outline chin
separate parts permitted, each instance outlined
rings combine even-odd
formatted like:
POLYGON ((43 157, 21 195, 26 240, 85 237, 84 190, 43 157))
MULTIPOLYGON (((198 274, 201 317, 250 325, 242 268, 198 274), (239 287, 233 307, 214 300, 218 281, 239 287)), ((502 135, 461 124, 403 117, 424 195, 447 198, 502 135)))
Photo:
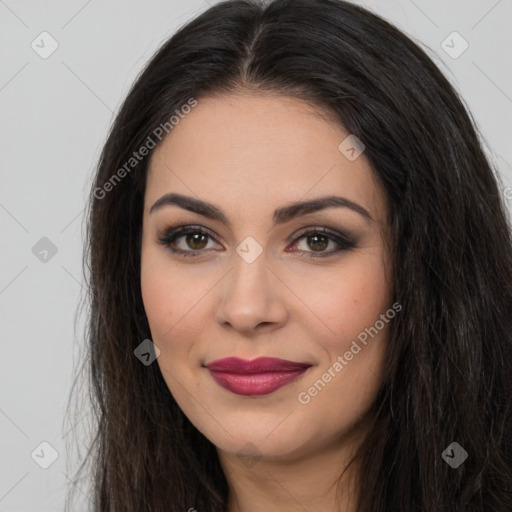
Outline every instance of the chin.
MULTIPOLYGON (((287 422, 282 420, 287 416, 282 414, 278 421, 263 421, 259 412, 259 419, 249 414, 242 418, 238 417, 237 422, 229 422, 228 433, 221 428, 217 428, 211 425, 201 432, 222 452, 243 457, 264 458, 268 460, 288 460, 298 457, 303 453, 315 448, 315 438, 319 442, 319 436, 314 432, 308 432, 301 421, 287 422)), ((289 417, 293 417, 293 412, 289 417)))

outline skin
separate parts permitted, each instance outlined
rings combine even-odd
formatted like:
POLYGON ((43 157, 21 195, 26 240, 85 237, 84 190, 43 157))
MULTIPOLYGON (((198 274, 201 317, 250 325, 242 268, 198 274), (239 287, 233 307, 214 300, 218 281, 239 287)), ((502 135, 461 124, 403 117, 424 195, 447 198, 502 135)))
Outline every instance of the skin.
POLYGON ((352 464, 341 480, 338 499, 335 484, 364 435, 363 419, 378 391, 389 328, 389 323, 306 404, 300 403, 297 395, 308 390, 350 347, 353 340, 391 307, 392 297, 387 224, 388 212, 385 197, 364 154, 350 162, 337 147, 350 134, 338 123, 297 98, 241 92, 200 98, 196 107, 171 132, 151 155, 144 201, 141 278, 143 300, 153 340, 161 352, 157 360, 168 388, 188 418, 216 447, 230 487, 229 512, 289 511, 302 507, 308 510, 355 511, 354 492, 358 466, 352 464), (229 356, 252 359, 266 355, 313 365, 297 380, 263 397, 239 396, 217 385, 203 364, 229 356), (273 226, 272 215, 275 208, 328 195, 343 196, 368 210, 371 220, 347 207, 332 207, 273 226), (150 213, 150 207, 169 191, 212 202, 227 215, 232 227, 174 205, 167 205, 150 213), (213 238, 195 240, 183 234, 174 244, 183 250, 202 252, 197 258, 174 254, 158 240, 169 226, 199 225, 212 232, 213 238), (356 247, 333 253, 338 244, 333 239, 308 240, 307 236, 295 241, 301 229, 325 227, 355 236, 356 247), (235 250, 249 236, 254 238, 264 251, 250 264, 235 250), (307 257, 318 252, 332 253, 324 258, 307 257))

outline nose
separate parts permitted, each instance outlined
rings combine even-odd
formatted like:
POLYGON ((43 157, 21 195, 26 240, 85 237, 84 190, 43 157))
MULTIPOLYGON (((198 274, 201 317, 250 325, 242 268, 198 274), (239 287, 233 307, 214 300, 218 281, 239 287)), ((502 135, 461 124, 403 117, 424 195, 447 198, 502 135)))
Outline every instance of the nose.
POLYGON ((286 288, 270 267, 263 252, 255 261, 249 263, 239 256, 235 256, 233 268, 227 274, 222 285, 219 289, 218 307, 216 309, 216 320, 223 328, 236 330, 247 336, 263 330, 273 330, 283 326, 287 319, 289 312, 285 302, 286 288))

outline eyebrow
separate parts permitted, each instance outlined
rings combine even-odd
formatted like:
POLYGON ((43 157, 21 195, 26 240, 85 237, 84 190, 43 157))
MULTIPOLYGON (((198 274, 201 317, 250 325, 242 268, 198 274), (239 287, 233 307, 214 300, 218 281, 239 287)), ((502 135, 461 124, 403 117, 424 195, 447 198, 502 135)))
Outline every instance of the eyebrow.
MULTIPOLYGON (((346 198, 332 195, 301 202, 296 202, 286 206, 274 210, 273 217, 273 224, 276 225, 285 223, 297 217, 329 208, 336 207, 342 207, 350 209, 358 213, 368 221, 374 221, 369 212, 362 206, 346 198)), ((175 193, 167 193, 158 199, 151 207, 149 213, 149 215, 166 206, 175 205, 213 220, 219 221, 231 228, 231 223, 226 215, 219 208, 212 204, 202 200, 187 196, 175 193)))

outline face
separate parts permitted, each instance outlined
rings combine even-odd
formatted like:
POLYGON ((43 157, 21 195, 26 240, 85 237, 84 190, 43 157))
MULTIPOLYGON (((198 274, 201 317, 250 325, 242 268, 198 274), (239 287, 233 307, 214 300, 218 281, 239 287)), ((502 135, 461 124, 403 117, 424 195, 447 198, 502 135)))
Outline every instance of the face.
POLYGON ((142 297, 154 344, 161 350, 157 362, 169 389, 188 419, 225 454, 255 451, 263 457, 291 459, 340 441, 355 429, 374 399, 381 381, 383 359, 389 329, 392 289, 386 227, 388 205, 363 152, 356 160, 352 151, 343 153, 338 147, 349 135, 343 127, 296 98, 241 94, 200 99, 197 106, 171 131, 151 157, 144 202, 141 272, 142 297), (294 205, 318 200, 307 208, 294 205), (330 202, 320 200, 327 197, 337 197, 330 202))

